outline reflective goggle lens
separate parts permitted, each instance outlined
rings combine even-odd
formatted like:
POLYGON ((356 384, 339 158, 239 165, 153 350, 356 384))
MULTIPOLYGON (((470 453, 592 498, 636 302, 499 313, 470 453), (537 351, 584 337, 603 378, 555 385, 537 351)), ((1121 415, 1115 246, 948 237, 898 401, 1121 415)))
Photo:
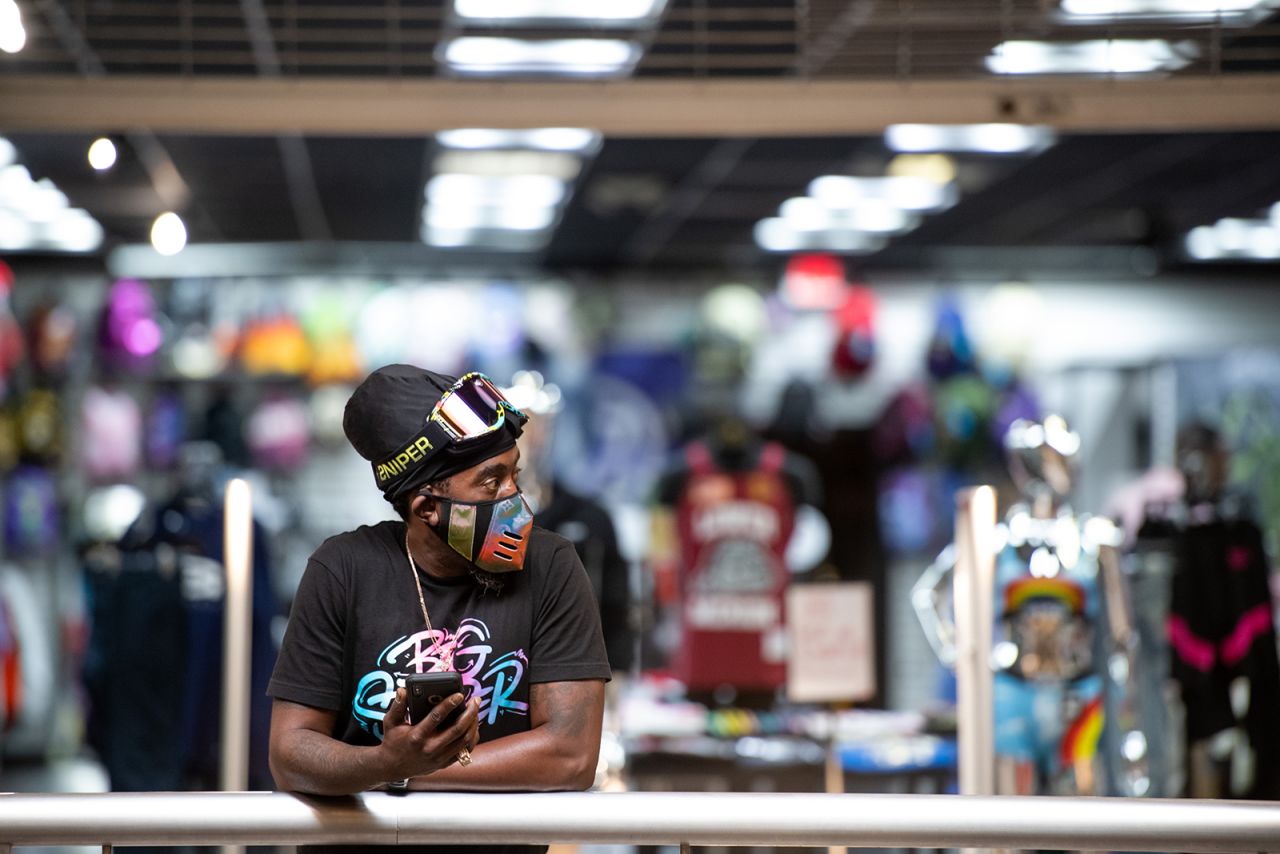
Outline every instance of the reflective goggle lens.
POLYGON ((504 422, 506 413, 510 412, 523 421, 526 417, 508 402, 495 385, 484 374, 472 373, 461 377, 435 406, 430 416, 449 432, 455 441, 477 438, 495 430, 504 422))

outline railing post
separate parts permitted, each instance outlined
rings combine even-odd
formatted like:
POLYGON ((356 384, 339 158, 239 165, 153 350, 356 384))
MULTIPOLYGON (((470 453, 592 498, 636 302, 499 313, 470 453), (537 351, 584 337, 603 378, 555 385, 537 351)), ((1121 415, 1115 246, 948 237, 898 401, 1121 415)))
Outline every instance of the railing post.
MULTIPOLYGON (((221 723, 220 786, 223 791, 242 791, 248 786, 248 759, 251 649, 252 627, 252 501, 249 483, 235 478, 226 485, 224 511, 224 561, 226 576, 224 604, 223 671, 223 701, 221 723)), ((244 846, 222 846, 222 854, 243 854, 244 846)))

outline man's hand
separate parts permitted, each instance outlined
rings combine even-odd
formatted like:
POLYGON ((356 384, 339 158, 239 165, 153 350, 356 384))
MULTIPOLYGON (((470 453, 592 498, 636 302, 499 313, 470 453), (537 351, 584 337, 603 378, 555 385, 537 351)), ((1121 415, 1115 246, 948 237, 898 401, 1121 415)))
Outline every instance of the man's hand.
POLYGON ((473 750, 478 741, 479 711, 479 698, 467 702, 461 693, 456 693, 437 704, 421 721, 412 724, 406 719, 407 691, 400 687, 383 720, 383 740, 379 750, 386 756, 387 767, 392 769, 389 779, 398 779, 430 774, 454 763, 463 749, 473 750), (465 707, 451 725, 443 725, 449 716, 465 703, 465 707))

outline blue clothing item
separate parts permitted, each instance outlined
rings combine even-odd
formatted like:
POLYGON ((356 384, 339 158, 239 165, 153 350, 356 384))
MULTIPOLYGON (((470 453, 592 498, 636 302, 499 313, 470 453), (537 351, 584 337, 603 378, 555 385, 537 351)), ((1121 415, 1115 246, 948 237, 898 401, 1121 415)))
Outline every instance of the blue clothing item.
MULTIPOLYGON (((199 584, 201 574, 223 576, 224 516, 221 502, 182 496, 156 512, 156 541, 170 544, 180 552, 186 582, 184 596, 187 632, 187 654, 182 677, 182 754, 186 759, 186 773, 198 786, 217 788, 220 748, 224 598, 219 586, 199 584), (201 559, 212 563, 206 568, 199 565, 201 559)), ((253 528, 253 584, 250 697, 249 788, 264 791, 274 788, 267 760, 271 703, 266 690, 277 652, 271 634, 271 621, 278 612, 270 577, 271 565, 266 533, 256 522, 253 528)))

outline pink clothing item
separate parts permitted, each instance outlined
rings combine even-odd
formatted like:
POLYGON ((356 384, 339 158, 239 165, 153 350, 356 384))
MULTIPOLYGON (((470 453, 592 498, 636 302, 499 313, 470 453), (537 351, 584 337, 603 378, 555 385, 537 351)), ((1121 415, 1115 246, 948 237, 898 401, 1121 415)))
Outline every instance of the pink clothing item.
POLYGON ((1266 602, 1255 606, 1244 613, 1229 636, 1221 644, 1222 660, 1229 665, 1236 664, 1245 657, 1255 640, 1269 634, 1272 629, 1272 618, 1270 605, 1266 602))
POLYGON ((1184 620, 1176 614, 1168 616, 1167 631, 1170 642, 1179 658, 1189 666, 1206 673, 1212 669, 1216 658, 1216 651, 1212 643, 1192 633, 1184 620))

